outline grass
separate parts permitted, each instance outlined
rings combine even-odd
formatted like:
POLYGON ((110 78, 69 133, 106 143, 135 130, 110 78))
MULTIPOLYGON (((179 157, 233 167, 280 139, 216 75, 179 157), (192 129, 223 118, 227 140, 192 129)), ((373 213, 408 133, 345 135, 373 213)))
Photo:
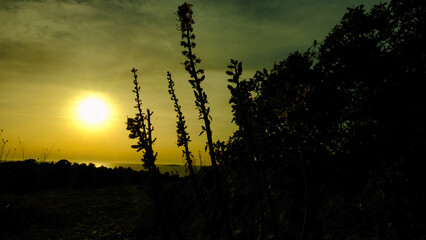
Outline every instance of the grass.
POLYGON ((149 234, 150 229, 140 228, 144 219, 150 219, 150 200, 144 189, 144 185, 137 186, 110 186, 99 188, 53 190, 24 195, 6 195, 0 196, 1 207, 4 212, 2 225, 0 238, 9 239, 139 239, 140 235, 149 234))

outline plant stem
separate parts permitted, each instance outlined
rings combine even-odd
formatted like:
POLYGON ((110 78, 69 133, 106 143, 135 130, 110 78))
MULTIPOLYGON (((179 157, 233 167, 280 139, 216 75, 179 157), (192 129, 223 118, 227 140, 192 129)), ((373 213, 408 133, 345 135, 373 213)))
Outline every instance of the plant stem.
MULTIPOLYGON (((228 82, 237 84, 235 87, 228 85, 232 95, 230 103, 234 103, 233 107, 234 117, 233 121, 235 121, 243 135, 243 144, 249 156, 248 165, 249 163, 248 169, 253 177, 256 192, 262 211, 264 208, 264 202, 265 200, 269 213, 274 237, 278 238, 278 234, 276 222, 275 209, 269 189, 269 184, 265 175, 263 165, 261 160, 257 151, 256 140, 253 136, 250 115, 247 109, 247 101, 250 94, 248 89, 242 89, 240 79, 242 72, 242 63, 236 60, 231 59, 231 64, 227 67, 231 70, 226 72, 226 73, 233 78, 227 80, 228 82)), ((261 224, 260 229, 260 239, 264 238, 264 217, 261 213, 260 220, 261 224)))
POLYGON ((171 99, 174 103, 175 110, 177 114, 178 121, 177 122, 178 146, 184 146, 183 152, 186 160, 186 164, 188 169, 190 173, 190 177, 194 191, 195 191, 197 201, 200 205, 206 224, 212 238, 213 239, 218 239, 216 235, 219 229, 213 229, 213 225, 210 220, 207 210, 207 207, 204 201, 201 193, 198 187, 196 178, 192 163, 191 153, 189 149, 189 143, 190 139, 189 135, 186 130, 187 126, 186 128, 184 117, 182 111, 175 93, 174 83, 169 72, 167 72, 169 83, 169 92, 171 99))
POLYGON ((133 145, 131 146, 139 151, 143 150, 144 154, 142 159, 143 165, 148 171, 150 178, 151 186, 150 193, 153 204, 159 218, 158 222, 162 227, 161 235, 164 240, 171 239, 171 233, 175 235, 179 239, 183 239, 176 225, 177 224, 172 224, 173 217, 170 217, 171 212, 170 207, 167 201, 159 170, 155 164, 157 154, 153 150, 153 144, 156 139, 153 139, 152 133, 153 129, 151 121, 152 112, 148 109, 146 116, 143 112, 142 107, 142 103, 139 92, 140 88, 137 78, 137 70, 133 68, 132 70, 134 79, 133 82, 135 86, 133 91, 136 95, 135 102, 136 100, 136 107, 138 112, 135 118, 128 118, 127 128, 131 133, 129 137, 138 139, 138 145, 133 145))
POLYGON ((185 50, 183 53, 189 60, 185 63, 185 68, 193 79, 189 81, 194 90, 194 94, 196 99, 195 103, 199 111, 199 118, 204 120, 203 133, 205 130, 207 137, 207 146, 209 150, 214 178, 216 183, 216 199, 218 203, 219 210, 222 212, 225 223, 225 230, 226 234, 229 239, 234 239, 226 206, 223 197, 223 193, 218 168, 216 161, 215 151, 213 143, 211 124, 210 108, 206 107, 207 102, 207 96, 201 86, 201 82, 204 80, 205 76, 203 75, 199 78, 197 74, 204 72, 201 69, 197 71, 195 67, 196 63, 194 61, 200 62, 201 60, 194 55, 192 50, 195 46, 195 43, 190 40, 195 39, 195 35, 191 33, 193 32, 192 25, 194 23, 192 16, 191 4, 184 3, 183 5, 179 6, 177 14, 181 23, 180 30, 182 34, 182 40, 181 44, 187 49, 187 53, 185 50))
POLYGON ((299 156, 301 163, 302 172, 303 176, 304 186, 304 214, 302 227, 300 236, 300 240, 303 240, 304 238, 307 219, 307 215, 308 207, 307 205, 308 197, 307 180, 305 167, 305 163, 302 150, 301 147, 300 139, 298 130, 296 129, 297 140, 299 156))

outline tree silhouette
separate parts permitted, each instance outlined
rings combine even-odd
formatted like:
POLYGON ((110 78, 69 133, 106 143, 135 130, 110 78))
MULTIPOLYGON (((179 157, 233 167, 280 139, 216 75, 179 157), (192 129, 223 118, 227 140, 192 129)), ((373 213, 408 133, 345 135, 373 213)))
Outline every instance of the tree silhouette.
MULTIPOLYGON (((299 229, 305 228, 303 238, 312 239, 323 233, 334 239, 359 238, 366 236, 389 239, 419 236, 420 224, 425 221, 414 217, 413 209, 424 209, 417 184, 425 180, 422 173, 426 169, 424 161, 415 161, 425 147, 424 135, 425 87, 426 72, 425 55, 425 1, 392 1, 388 4, 380 4, 367 11, 361 6, 350 8, 339 23, 321 43, 314 42, 314 46, 304 53, 296 52, 289 55, 287 59, 275 65, 271 71, 258 71, 251 80, 255 86, 241 93, 237 91, 239 83, 232 79, 237 86, 230 87, 235 121, 239 128, 227 145, 227 156, 238 156, 237 149, 245 149, 246 142, 259 143, 260 155, 268 167, 267 174, 271 179, 280 171, 297 184, 292 186, 284 183, 290 193, 294 189, 297 207, 302 209, 311 206, 304 217, 291 217, 291 213, 284 216, 297 225, 286 233, 295 237, 299 229), (250 128, 255 140, 248 141, 247 135, 240 130, 248 128, 237 113, 242 108, 251 118, 250 128), (252 100, 249 105, 239 99, 249 96, 252 90, 252 100), (333 214, 332 211, 339 211, 341 215, 333 214), (297 170, 299 164, 303 171, 297 170)), ((282 190, 272 185, 270 190, 274 195, 282 190)), ((237 75, 235 71, 227 73, 232 76, 237 75)), ((240 157, 235 157, 227 162, 235 161, 240 157)))

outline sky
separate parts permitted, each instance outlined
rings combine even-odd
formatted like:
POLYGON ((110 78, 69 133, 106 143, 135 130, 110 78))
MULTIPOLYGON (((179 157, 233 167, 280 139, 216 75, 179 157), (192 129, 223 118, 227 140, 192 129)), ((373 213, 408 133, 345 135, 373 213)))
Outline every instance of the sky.
MULTIPOLYGON (((8 142, 0 144, 1 160, 19 160, 31 158, 48 161, 64 159, 74 162, 112 163, 116 164, 139 163, 142 155, 130 147, 136 140, 129 139, 126 127, 126 118, 135 116, 132 67, 138 69, 143 107, 153 111, 154 135, 157 139, 153 149, 158 152, 157 164, 183 164, 182 151, 176 145, 176 122, 173 104, 168 95, 167 71, 171 72, 178 98, 182 106, 192 141, 189 146, 198 164, 200 156, 204 165, 209 163, 208 155, 204 151, 205 135, 200 136, 202 122, 198 120, 198 116, 191 87, 187 81, 189 77, 182 64, 185 59, 181 54, 180 34, 177 30, 177 7, 184 2, 172 0, 0 0, 0 119, 1 139, 8 142), (85 123, 79 115, 80 105, 88 98, 95 98, 103 102, 107 109, 106 119, 98 124, 85 123)), ((231 121, 232 117, 226 71, 232 57, 243 62, 243 78, 250 78, 258 70, 269 69, 296 50, 304 51, 311 46, 314 40, 321 42, 340 20, 348 7, 364 4, 368 9, 379 1, 369 0, 222 0, 193 0, 194 31, 197 45, 195 52, 202 60, 200 65, 205 71, 206 79, 203 83, 211 109, 213 140, 226 141, 237 128, 231 121)))

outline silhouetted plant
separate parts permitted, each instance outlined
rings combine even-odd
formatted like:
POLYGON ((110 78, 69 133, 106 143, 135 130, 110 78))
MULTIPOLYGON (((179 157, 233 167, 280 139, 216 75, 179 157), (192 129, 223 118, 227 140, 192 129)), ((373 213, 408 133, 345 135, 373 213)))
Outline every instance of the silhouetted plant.
POLYGON ((138 140, 137 144, 130 146, 138 151, 143 151, 143 156, 142 160, 144 168, 147 169, 150 176, 151 182, 150 193, 153 203, 155 209, 159 218, 158 220, 158 224, 162 225, 163 229, 161 230, 161 234, 164 239, 170 239, 171 235, 175 234, 179 239, 181 237, 176 225, 170 222, 174 219, 170 215, 171 213, 169 203, 167 203, 164 188, 160 178, 160 173, 158 168, 155 163, 157 155, 153 149, 153 145, 156 139, 152 137, 153 127, 151 121, 152 112, 148 109, 145 115, 142 109, 142 103, 139 92, 140 90, 140 86, 138 82, 137 69, 132 68, 131 72, 133 73, 134 81, 133 79, 134 87, 133 91, 137 97, 135 99, 137 112, 135 118, 127 118, 127 130, 130 130, 129 138, 138 140))
POLYGON ((196 46, 195 39, 195 35, 192 27, 195 22, 192 16, 193 15, 192 4, 185 3, 178 7, 177 13, 179 24, 178 29, 181 33, 181 39, 182 37, 181 45, 185 50, 181 52, 187 59, 184 63, 185 69, 189 74, 191 78, 189 82, 194 90, 195 100, 195 104, 199 112, 199 119, 204 121, 204 126, 202 126, 202 131, 200 135, 205 132, 207 136, 207 144, 206 149, 208 148, 216 184, 216 190, 218 206, 224 217, 225 225, 225 233, 229 239, 233 239, 233 237, 227 208, 223 198, 223 191, 219 175, 214 146, 212 137, 210 107, 207 107, 208 102, 207 95, 201 86, 201 84, 205 79, 204 70, 200 68, 197 70, 197 66, 202 60, 196 56, 193 51, 196 46))
MULTIPOLYGON (((264 139, 254 138, 264 144, 262 157, 268 165, 276 168, 267 172, 271 176, 279 170, 287 174, 280 176, 294 181, 296 209, 298 218, 292 218, 288 212, 281 217, 291 224, 295 224, 285 232, 295 238, 316 239, 321 232, 326 233, 322 238, 347 239, 365 236, 388 239, 415 238, 415 231, 422 232, 412 224, 405 224, 399 219, 413 219, 412 210, 396 208, 389 202, 412 202, 415 208, 424 209, 422 202, 412 196, 418 194, 415 182, 424 178, 425 161, 416 161, 415 152, 423 155, 425 120, 420 114, 425 108, 424 92, 425 86, 425 45, 420 43, 425 40, 426 6, 424 1, 394 1, 389 4, 377 4, 368 13, 362 6, 349 9, 341 21, 320 45, 317 53, 292 53, 286 60, 275 65, 271 71, 258 71, 253 79, 259 89, 250 110, 257 126, 252 126, 255 133, 264 133, 264 139), (405 175, 418 180, 404 183, 398 176, 405 175), (406 194, 409 188, 414 194, 406 194), (317 224, 324 225, 318 230, 317 224)), ((241 151, 241 145, 247 141, 246 137, 239 129, 227 145, 241 151)), ((291 192, 292 185, 286 183, 286 192, 291 192)), ((274 194, 281 191, 272 185, 271 190, 274 194)), ((423 219, 414 220, 424 223, 423 219)))
MULTIPOLYGON (((253 136, 253 131, 254 121, 252 112, 253 110, 253 104, 251 92, 255 89, 255 85, 252 79, 249 81, 239 81, 242 74, 242 63, 237 60, 231 59, 231 63, 225 73, 231 77, 228 81, 236 86, 228 85, 231 95, 230 102, 234 116, 233 121, 239 126, 239 130, 243 135, 242 139, 244 147, 249 157, 243 164, 247 165, 247 170, 251 173, 248 181, 254 183, 260 207, 259 222, 264 223, 263 219, 267 208, 269 213, 272 230, 274 237, 279 237, 278 234, 275 213, 276 215, 269 189, 269 184, 265 176, 265 172, 263 166, 264 162, 262 160, 258 151, 259 147, 256 140, 253 136), (265 207, 264 204, 266 204, 266 210, 265 207)), ((259 238, 263 240, 265 233, 264 226, 259 226, 260 230, 260 234, 259 238)))
POLYGON ((207 96, 201 85, 205 78, 204 70, 195 68, 202 61, 192 52, 196 45, 195 41, 195 34, 193 34, 193 28, 192 26, 195 22, 192 17, 193 12, 192 9, 192 4, 183 3, 185 4, 179 6, 177 14, 179 18, 180 24, 179 30, 181 31, 182 35, 181 34, 182 39, 181 44, 185 49, 182 53, 187 59, 184 63, 185 69, 190 75, 191 78, 189 82, 194 90, 196 108, 199 110, 199 119, 205 120, 200 135, 206 131, 207 137, 207 145, 211 159, 212 165, 215 169, 217 165, 214 153, 212 135, 211 124, 210 107, 205 106, 208 104, 207 96))
POLYGON ((216 233, 218 232, 218 229, 211 229, 217 225, 212 226, 207 209, 208 210, 200 190, 197 185, 197 181, 195 173, 193 168, 192 161, 193 163, 192 157, 193 157, 189 149, 190 136, 187 131, 186 121, 184 117, 174 89, 174 82, 172 79, 171 74, 167 71, 167 77, 169 85, 169 92, 171 99, 174 103, 174 109, 177 114, 177 143, 178 147, 184 147, 183 154, 185 158, 186 162, 186 166, 190 173, 191 182, 195 192, 197 200, 200 205, 206 224, 207 228, 209 229, 210 235, 213 239, 217 239, 216 233))
POLYGON ((18 136, 18 140, 22 154, 22 160, 26 159, 25 158, 25 143, 21 141, 21 140, 18 136))
MULTIPOLYGON (((425 79, 425 29, 426 4, 421 1, 392 0, 389 4, 378 4, 367 13, 362 6, 350 8, 341 21, 321 43, 314 42, 314 46, 304 53, 294 52, 270 70, 258 71, 250 80, 241 80, 242 64, 232 59, 227 72, 230 77, 231 104, 235 122, 239 128, 227 143, 221 141, 213 142, 210 111, 206 94, 201 85, 205 79, 204 70, 199 68, 201 61, 194 53, 195 41, 192 5, 185 3, 178 8, 179 28, 181 32, 185 70, 189 73, 199 117, 204 123, 201 134, 206 133, 212 169, 200 172, 198 185, 206 189, 211 186, 216 201, 209 202, 211 224, 227 230, 217 234, 218 238, 245 238, 332 239, 396 239, 415 238, 424 232, 425 220, 415 217, 414 210, 424 210, 424 198, 420 191, 424 176, 425 164, 414 157, 423 154, 426 121, 422 113, 426 108, 424 99, 425 79), (225 191, 228 197, 225 205, 225 191), (271 216, 268 224, 268 212, 271 216)), ((173 89, 174 84, 169 73, 169 90, 177 115, 178 146, 184 147, 183 153, 190 170, 192 161, 185 121, 173 89)))
POLYGON ((1 139, 1 145, 0 158, 1 161, 3 154, 5 145, 9 142, 8 141, 7 139, 5 140, 6 139, 1 139))
POLYGON ((152 133, 153 129, 151 125, 150 118, 153 113, 147 108, 147 114, 144 113, 142 109, 142 103, 139 92, 140 88, 137 78, 137 69, 133 69, 131 70, 134 76, 133 84, 135 85, 133 91, 136 95, 135 99, 137 112, 135 118, 127 118, 127 129, 131 132, 128 138, 134 139, 138 139, 138 144, 130 146, 138 151, 143 151, 143 166, 153 175, 157 175, 158 169, 155 164, 157 153, 154 153, 152 146, 156 139, 152 139, 152 133))
MULTIPOLYGON (((49 156, 52 151, 57 143, 60 141, 58 139, 51 147, 50 149, 46 147, 47 148, 42 147, 42 151, 40 159, 42 161, 46 161, 46 160, 49 156)), ((59 149, 58 150, 59 152, 59 149)))
MULTIPOLYGON (((0 159, 1 161, 2 157, 4 151, 4 147, 6 143, 7 139, 6 141, 2 138, 1 142, 2 141, 1 145, 2 143, 0 155, 0 159)), ((3 134, 3 129, 1 129, 0 132, 0 138, 3 134)))
POLYGON ((232 120, 239 128, 243 135, 244 144, 250 157, 249 161, 244 162, 239 164, 248 164, 256 160, 260 160, 256 150, 258 147, 256 143, 257 139, 253 138, 253 115, 252 111, 254 111, 253 106, 252 96, 251 92, 253 91, 254 87, 253 81, 241 81, 240 78, 242 74, 242 63, 236 60, 231 59, 231 64, 227 66, 229 70, 225 73, 231 77, 228 82, 236 85, 228 85, 231 95, 229 102, 231 104, 232 110, 234 116, 232 120))
POLYGON ((187 129, 186 122, 182 112, 181 107, 176 96, 174 86, 174 82, 171 77, 171 73, 167 72, 167 77, 169 85, 168 84, 169 89, 168 91, 172 101, 174 102, 174 109, 177 114, 176 116, 178 120, 177 121, 177 143, 178 147, 184 147, 183 153, 183 157, 184 155, 186 162, 185 166, 186 165, 190 172, 191 176, 194 175, 194 172, 192 164, 192 157, 193 157, 189 149, 190 136, 186 130, 187 129))
POLYGON ((14 148, 13 153, 11 159, 15 159, 14 158, 16 152, 16 148, 14 148))

